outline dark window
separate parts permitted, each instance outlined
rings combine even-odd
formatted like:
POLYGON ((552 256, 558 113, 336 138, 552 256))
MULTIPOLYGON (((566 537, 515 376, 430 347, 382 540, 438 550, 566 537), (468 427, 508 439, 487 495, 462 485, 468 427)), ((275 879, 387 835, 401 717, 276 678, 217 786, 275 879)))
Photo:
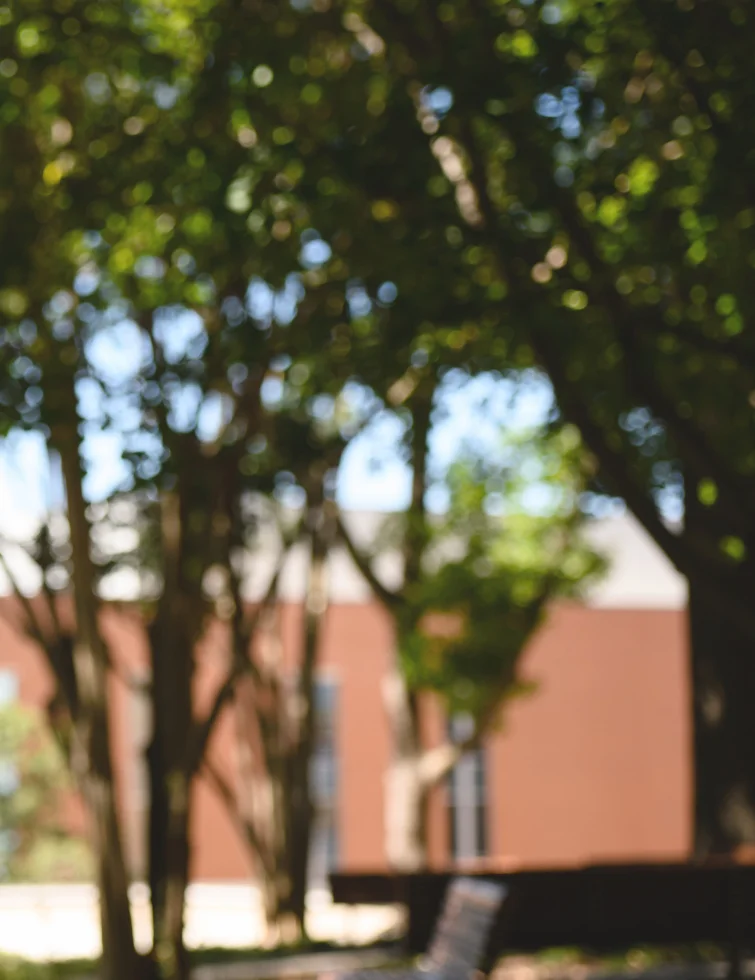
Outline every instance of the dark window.
POLYGON ((336 725, 337 713, 337 683, 332 679, 322 678, 315 681, 314 698, 315 730, 314 747, 310 770, 310 782, 313 804, 315 808, 310 845, 309 868, 309 887, 318 888, 327 887, 327 875, 337 866, 338 854, 337 802, 338 796, 338 773, 336 725))
MULTIPOLYGON (((478 748, 465 754, 451 772, 448 781, 449 826, 450 834, 450 854, 455 861, 484 856, 487 852, 486 762, 484 748, 478 748)), ((468 716, 457 716, 452 718, 449 727, 450 737, 456 741, 469 737, 472 729, 472 723, 468 716)))

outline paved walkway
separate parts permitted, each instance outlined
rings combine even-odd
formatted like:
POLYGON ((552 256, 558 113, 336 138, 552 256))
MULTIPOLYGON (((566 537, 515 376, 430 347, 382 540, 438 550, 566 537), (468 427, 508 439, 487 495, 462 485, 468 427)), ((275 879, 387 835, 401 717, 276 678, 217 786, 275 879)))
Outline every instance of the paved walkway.
MULTIPOLYGON (((193 972, 193 980, 297 980, 359 969, 376 968, 396 964, 402 956, 400 945, 393 948, 357 950, 296 955, 255 962, 238 962, 197 967, 193 972)), ((491 973, 490 980, 727 980, 730 965, 724 962, 660 964, 648 967, 628 967, 623 970, 609 970, 603 965, 595 963, 564 963, 544 962, 534 957, 509 956, 503 959, 491 973)), ((748 960, 743 964, 742 973, 743 977, 755 977, 755 960, 748 960)))
MULTIPOLYGON (((0 953, 43 961, 97 957, 100 949, 99 915, 96 889, 90 885, 0 885, 0 953)), ((190 948, 210 947, 247 949, 262 946, 265 941, 265 926, 260 897, 256 889, 246 884, 199 883, 190 885, 187 894, 185 941, 190 948)), ((312 892, 308 895, 307 926, 311 939, 335 942, 347 946, 358 946, 401 931, 405 913, 398 907, 354 906, 334 905, 326 892, 312 892)), ((151 943, 151 920, 146 887, 137 884, 130 889, 136 945, 140 952, 147 952, 151 943)))
POLYGON ((385 966, 396 962, 400 955, 400 950, 374 950, 330 952, 294 955, 257 961, 201 965, 192 971, 192 980, 287 980, 355 970, 385 966))

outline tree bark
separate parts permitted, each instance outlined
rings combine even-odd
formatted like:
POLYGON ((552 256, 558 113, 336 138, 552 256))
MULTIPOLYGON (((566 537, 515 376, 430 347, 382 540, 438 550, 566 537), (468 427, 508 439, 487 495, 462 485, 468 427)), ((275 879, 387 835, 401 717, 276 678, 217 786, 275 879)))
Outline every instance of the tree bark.
POLYGON ((183 582, 183 516, 177 495, 166 494, 162 503, 162 537, 165 581, 157 616, 150 630, 150 648, 152 664, 152 738, 147 755, 151 791, 149 825, 149 868, 153 929, 153 959, 158 976, 184 980, 189 976, 189 963, 183 939, 185 890, 188 884, 189 846, 190 740, 193 733, 192 687, 196 630, 196 611, 188 608, 189 598, 183 582))
MULTIPOLYGON (((417 694, 409 690, 402 675, 398 648, 393 672, 384 679, 383 692, 393 747, 393 756, 385 776, 385 853, 392 870, 409 872, 427 867, 426 815, 427 807, 427 789, 422 780, 422 734, 420 729, 419 702, 417 694)), ((403 548, 404 570, 402 596, 406 596, 421 580, 423 559, 428 537, 425 497, 427 482, 428 439, 431 422, 434 387, 425 381, 420 385, 412 406, 412 426, 409 436, 412 467, 412 485, 403 548)), ((397 640, 401 636, 405 611, 402 605, 393 610, 397 640)))
POLYGON ((153 739, 148 751, 151 793, 149 815, 149 877, 153 931, 153 945, 152 958, 156 976, 182 980, 189 976, 189 963, 183 939, 185 890, 188 884, 189 856, 189 800, 190 784, 186 773, 180 769, 165 768, 164 763, 156 761, 162 754, 158 740, 153 739))
POLYGON ((127 881, 112 785, 109 778, 92 774, 85 778, 83 795, 96 828, 94 837, 97 854, 97 880, 99 896, 99 912, 102 942, 102 980, 132 980, 139 975, 140 963, 135 949, 127 881))
POLYGON ((385 679, 384 696, 395 754, 385 777, 384 795, 385 805, 385 854, 392 870, 409 873, 427 868, 427 811, 430 792, 449 775, 464 753, 479 746, 481 737, 495 713, 493 709, 480 721, 471 735, 460 742, 446 741, 432 748, 422 748, 418 700, 407 689, 402 677, 397 673, 385 679))
MULTIPOLYGON (((692 700, 695 787, 694 810, 694 852, 696 857, 730 853, 742 846, 755 844, 755 655, 755 641, 744 625, 723 615, 716 597, 711 594, 704 580, 690 579, 688 615, 691 654, 692 700)), ((693 533, 715 545, 725 536, 737 532, 737 525, 724 497, 711 506, 703 506, 696 497, 697 478, 690 478, 685 504, 685 533, 693 533)), ((751 607, 755 593, 755 562, 751 556, 753 541, 741 527, 740 535, 748 547, 743 561, 732 564, 720 581, 733 602, 744 608, 751 607)))
POLYGON ((329 603, 327 558, 335 537, 334 505, 324 499, 322 478, 318 477, 310 489, 310 503, 308 519, 311 548, 304 616, 304 648, 297 693, 297 730, 292 753, 288 805, 291 897, 290 910, 302 935, 306 936, 306 895, 308 882, 310 847, 314 810, 311 787, 310 772, 315 745, 315 715, 314 692, 317 661, 321 650, 322 632, 329 603))
MULTIPOLYGON (((743 845, 755 845, 755 659, 752 640, 732 623, 722 618, 702 587, 691 583, 689 594, 689 622, 692 661, 695 781, 695 854, 699 857, 730 852, 743 845)), ((755 596, 755 582, 748 576, 742 584, 742 598, 755 596)))
POLYGON ((286 746, 290 721, 286 716, 285 696, 275 682, 260 695, 259 687, 240 685, 235 705, 237 726, 239 777, 238 803, 232 792, 227 795, 226 804, 237 808, 241 824, 254 859, 261 890, 266 923, 269 937, 278 941, 284 937, 297 939, 299 932, 296 922, 291 923, 291 898, 292 888, 289 849, 290 822, 286 811, 289 792, 289 772, 286 746))
POLYGON ((386 858, 392 870, 409 873, 423 869, 427 864, 427 852, 425 826, 426 788, 423 784, 421 768, 422 754, 421 750, 417 699, 409 692, 400 671, 396 670, 384 679, 383 692, 393 750, 393 756, 385 776, 384 789, 385 812, 384 817, 386 858))
MULTIPOLYGON (((336 530, 331 505, 322 498, 321 483, 311 489, 307 520, 311 550, 304 618, 302 662, 294 684, 287 681, 275 613, 265 616, 265 631, 260 637, 259 663, 255 663, 248 678, 236 686, 235 711, 238 744, 239 788, 236 794, 216 772, 211 772, 213 783, 246 838, 253 855, 260 882, 268 930, 280 941, 294 942, 306 935, 306 898, 308 882, 310 842, 314 812, 310 784, 310 770, 315 738, 314 683, 322 630, 328 605, 327 558, 336 530)), ((238 657, 244 657, 251 638, 241 618, 236 619, 234 644, 238 657)))
POLYGON ((269 939, 294 943, 304 935, 304 901, 306 893, 306 877, 303 886, 295 880, 301 859, 293 836, 302 826, 300 820, 301 796, 295 792, 293 758, 296 724, 292 693, 276 680, 269 679, 262 692, 259 685, 239 685, 235 707, 238 746, 239 790, 235 794, 229 786, 216 786, 236 819, 252 853, 260 886, 269 939))
POLYGON ((81 485, 82 477, 78 439, 75 423, 56 432, 66 493, 73 560, 73 581, 76 622, 73 656, 77 701, 71 743, 71 767, 86 803, 92 822, 94 847, 96 852, 102 940, 102 971, 104 980, 130 980, 138 975, 139 963, 134 944, 128 892, 128 882, 116 805, 114 778, 111 759, 110 723, 107 685, 108 677, 108 656, 98 625, 98 605, 94 587, 95 577, 90 552, 89 528, 81 485))

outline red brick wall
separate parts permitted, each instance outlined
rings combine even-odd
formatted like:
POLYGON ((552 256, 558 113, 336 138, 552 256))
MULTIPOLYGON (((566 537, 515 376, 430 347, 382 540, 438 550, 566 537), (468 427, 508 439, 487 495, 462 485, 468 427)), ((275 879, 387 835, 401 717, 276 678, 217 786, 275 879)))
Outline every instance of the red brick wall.
POLYGON ((691 845, 691 734, 684 613, 671 611, 605 610, 564 607, 556 609, 526 655, 525 673, 539 684, 536 694, 511 706, 500 734, 491 740, 493 822, 491 828, 494 853, 528 865, 654 858, 684 858, 691 845))
MULTIPOLYGON (((689 850, 691 802, 689 697, 685 645, 685 615, 677 611, 592 609, 564 605, 555 608, 525 657, 524 674, 538 682, 537 693, 508 707, 499 731, 488 739, 489 832, 492 864, 558 865, 598 861, 683 857, 689 850)), ((392 639, 390 622, 380 608, 373 604, 334 606, 327 614, 321 670, 339 681, 337 732, 341 791, 339 814, 340 852, 344 868, 383 868, 382 780, 390 749, 379 684, 391 664, 392 639)), ((195 789, 192 870, 196 880, 247 878, 251 872, 248 854, 212 791, 200 780, 195 789)), ((144 865, 134 787, 133 727, 135 714, 124 686, 114 681, 113 709, 119 789, 130 853, 136 866, 144 865)), ((0 664, 18 671, 23 700, 42 706, 52 688, 42 658, 32 645, 0 618, 0 664)), ((130 670, 146 664, 146 652, 139 624, 129 612, 108 611, 104 626, 115 657, 130 670)), ((223 627, 218 624, 209 631, 198 658, 197 699, 202 708, 209 703, 222 672, 227 647, 223 627)), ((442 868, 448 857, 444 789, 439 787, 431 800, 428 836, 431 865, 442 868)), ((231 775, 235 768, 232 726, 224 718, 210 748, 215 762, 231 775)), ((290 604, 281 611, 288 655, 296 660, 302 610, 290 604)), ((424 726, 430 742, 442 737, 443 721, 437 704, 428 702, 424 726)), ((77 824, 81 809, 73 807, 77 824)))

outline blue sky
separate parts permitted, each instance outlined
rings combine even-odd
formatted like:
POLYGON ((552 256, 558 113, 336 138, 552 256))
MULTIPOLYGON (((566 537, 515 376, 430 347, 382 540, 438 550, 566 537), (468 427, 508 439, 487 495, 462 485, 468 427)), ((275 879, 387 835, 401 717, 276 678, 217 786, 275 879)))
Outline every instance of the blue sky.
MULTIPOLYGON (((464 381, 456 374, 443 386, 438 423, 433 428, 430 447, 432 463, 441 471, 452 461, 464 443, 494 454, 503 427, 514 429, 528 428, 544 420, 552 401, 548 385, 534 380, 513 398, 513 386, 487 375, 464 381)), ((337 492, 340 505, 348 509, 391 511, 405 508, 409 498, 410 474, 398 451, 402 425, 395 416, 385 413, 378 416, 348 447, 340 469, 337 492)), ((44 441, 37 435, 13 434, 0 449, 0 530, 6 537, 18 539, 32 533, 40 517, 60 504, 59 490, 50 485, 44 441)), ((88 471, 84 490, 90 500, 102 499, 112 490, 124 473, 119 436, 97 431, 94 425, 84 441, 88 471)), ((122 370, 138 369, 138 354, 122 335, 117 346, 108 348, 108 362, 115 356, 122 370)), ((85 415, 94 413, 93 398, 84 391, 80 401, 85 415)), ((430 493, 429 505, 434 509, 443 509, 442 492, 430 493)))
MULTIPOLYGON (((535 374, 518 386, 489 374, 470 379, 453 371, 442 384, 430 440, 431 472, 441 475, 463 447, 483 456, 495 457, 502 446, 503 434, 529 430, 545 421, 553 402, 549 384, 535 374)), ((380 412, 346 449, 338 475, 337 498, 343 509, 388 512, 406 508, 410 492, 410 473, 400 454, 402 423, 393 413, 380 412)), ((41 519, 62 510, 62 494, 59 475, 51 472, 43 438, 34 434, 13 433, 0 446, 0 537, 7 542, 28 540, 37 530, 41 519)), ((79 406, 88 431, 84 441, 87 472, 84 488, 86 497, 93 502, 105 498, 121 481, 126 471, 121 457, 122 437, 116 432, 102 432, 99 427, 99 393, 84 386, 79 389, 79 406)), ((140 370, 139 332, 117 331, 100 353, 103 361, 97 371, 111 372, 116 382, 140 370)), ((34 591, 39 585, 35 566, 19 547, 3 549, 24 589, 34 591)), ((442 512, 446 501, 441 484, 427 492, 429 509, 442 512)), ((221 419, 216 407, 209 406, 204 424, 210 437, 221 419)), ((535 486, 525 505, 537 508, 550 503, 535 486)), ((615 513, 622 509, 620 502, 603 502, 595 513, 615 513)), ((0 569, 0 594, 9 588, 0 569)), ((92 360, 100 359, 95 349, 89 352, 92 360)), ((125 425, 138 425, 138 415, 125 425)), ((123 417, 133 410, 124 404, 123 417)))

